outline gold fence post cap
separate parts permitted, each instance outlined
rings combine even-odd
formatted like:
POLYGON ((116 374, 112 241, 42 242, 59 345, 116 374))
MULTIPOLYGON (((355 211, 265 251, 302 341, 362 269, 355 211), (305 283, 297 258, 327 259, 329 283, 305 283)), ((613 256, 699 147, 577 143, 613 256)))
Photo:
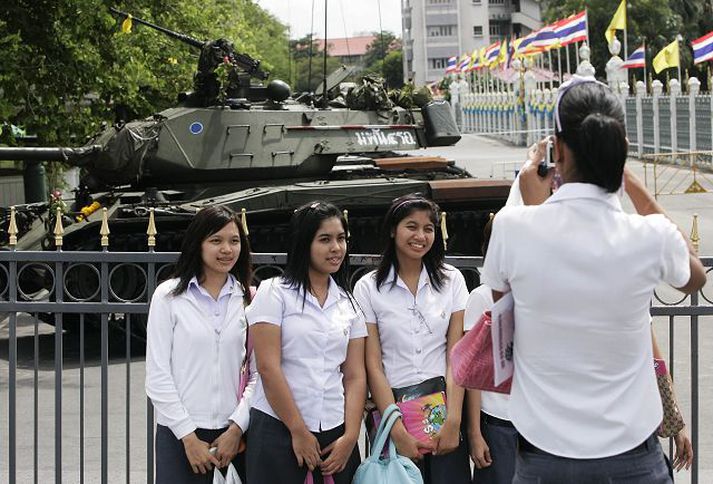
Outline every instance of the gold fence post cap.
POLYGON ((63 238, 64 230, 62 222, 62 211, 60 207, 56 207, 56 218, 54 230, 55 245, 59 250, 63 244, 63 238))
POLYGON ((13 248, 17 243, 17 238, 18 230, 16 222, 16 207, 11 205, 10 210, 10 218, 8 230, 9 240, 9 246, 13 248))
POLYGON ((698 223, 698 215, 696 212, 693 216, 692 227, 690 237, 691 243, 696 252, 698 253, 700 244, 700 239, 698 223))
POLYGON ((447 251, 447 242, 449 237, 447 229, 446 220, 447 212, 443 211, 444 212, 441 212, 440 222, 443 241, 444 247, 444 251, 447 251))
POLYGON ((107 208, 102 208, 102 222, 100 230, 101 240, 101 246, 105 248, 109 246, 109 236, 110 232, 108 222, 108 212, 107 208))
POLYGON ((156 244, 156 239, 157 231, 155 223, 155 219, 154 208, 149 208, 149 218, 147 231, 148 239, 148 248, 154 248, 156 244))
POLYGON ((249 230, 248 228, 246 208, 242 207, 244 208, 241 208, 241 223, 245 236, 249 236, 249 230))

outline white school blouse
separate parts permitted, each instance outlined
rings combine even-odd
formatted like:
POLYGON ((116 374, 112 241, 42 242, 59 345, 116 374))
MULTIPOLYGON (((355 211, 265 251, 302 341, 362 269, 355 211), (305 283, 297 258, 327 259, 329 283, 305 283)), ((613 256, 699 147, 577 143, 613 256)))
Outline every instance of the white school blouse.
POLYGON ((592 184, 566 183, 541 206, 506 207, 496 216, 481 281, 500 293, 512 290, 515 306, 514 359, 515 368, 510 403, 510 417, 518 431, 534 445, 550 453, 569 458, 598 458, 616 455, 634 448, 650 436, 661 422, 662 410, 653 369, 649 306, 655 287, 664 282, 680 288, 688 282, 690 275, 688 246, 678 228, 662 215, 642 216, 623 212, 618 197, 592 184))
MULTIPOLYGON (((341 365, 345 362, 350 339, 366 337, 367 333, 363 315, 354 301, 330 278, 327 298, 323 308, 309 292, 303 300, 303 292, 289 286, 279 277, 262 281, 252 302, 246 311, 249 324, 268 323, 281 327, 281 366, 293 398, 309 431, 318 432, 332 429, 344 423, 345 400, 341 365)), ((278 419, 265 394, 262 379, 258 379, 252 404, 254 408, 278 419)))
POLYGON ((355 284, 354 295, 364 312, 367 322, 378 326, 385 375, 391 387, 396 388, 417 384, 434 377, 446 376, 447 331, 452 314, 465 309, 468 293, 463 275, 453 266, 446 264, 443 286, 439 292, 431 285, 426 268, 422 268, 415 297, 393 269, 379 290, 376 286, 376 270, 366 274, 355 284), (396 284, 392 285, 395 276, 396 284))
POLYGON ((222 321, 215 322, 213 313, 207 315, 206 301, 196 297, 194 286, 178 296, 170 295, 180 280, 172 279, 160 284, 152 296, 147 327, 146 379, 146 392, 154 405, 157 423, 169 427, 178 440, 199 428, 216 429, 227 427, 232 420, 245 432, 249 423, 250 396, 254 390, 256 375, 254 371, 241 401, 237 395, 240 369, 245 356, 245 341, 247 325, 244 312, 242 287, 231 275, 221 293, 229 293, 222 321))
MULTIPOLYGON (((489 286, 482 284, 470 292, 464 315, 464 331, 470 331, 479 320, 484 311, 490 310, 493 304, 493 300, 492 291, 489 286)), ((487 414, 505 420, 509 420, 509 395, 495 392, 481 391, 481 410, 487 414)))

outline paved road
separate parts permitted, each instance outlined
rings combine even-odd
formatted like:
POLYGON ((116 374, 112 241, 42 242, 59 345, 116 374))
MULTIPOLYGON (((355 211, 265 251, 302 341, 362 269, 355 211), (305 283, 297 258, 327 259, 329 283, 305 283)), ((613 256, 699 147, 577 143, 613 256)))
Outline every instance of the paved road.
MULTIPOLYGON (((126 482, 127 429, 129 450, 130 482, 146 482, 146 405, 143 391, 144 367, 142 357, 136 356, 127 363, 123 355, 123 342, 119 340, 112 349, 109 370, 109 482, 126 482), (131 404, 127 427, 126 420, 127 371, 130 377, 129 392, 131 404)), ((21 317, 18 331, 19 365, 17 379, 18 419, 17 423, 18 483, 32 482, 34 402, 33 385, 34 371, 33 322, 30 317, 21 317)), ((52 327, 40 323, 38 343, 40 348, 38 376, 38 436, 39 482, 52 482, 55 474, 54 459, 55 406, 54 379, 54 332, 52 327)), ((63 483, 79 482, 80 369, 78 364, 79 346, 72 338, 64 337, 65 351, 63 376, 62 434, 63 450, 62 461, 63 483)), ((427 150, 432 153, 450 157, 479 178, 511 176, 526 154, 524 149, 503 144, 491 139, 467 135, 457 146, 427 150)), ((85 483, 98 482, 100 455, 99 437, 100 433, 100 360, 98 340, 92 339, 86 342, 85 395, 85 483)), ((713 325, 705 318, 701 324, 700 346, 701 376, 699 380, 701 395, 701 424, 700 429, 701 483, 713 482, 713 410, 710 404, 713 400, 713 369, 709 363, 713 354, 713 325)), ((713 193, 696 195, 672 195, 659 197, 670 216, 686 231, 690 230, 692 213, 700 214, 701 253, 713 255, 713 193)), ((680 400, 685 414, 690 416, 690 371, 689 324, 682 319, 675 324, 675 354, 674 363, 680 400)), ((7 436, 7 366, 7 320, 0 321, 0 435, 7 436)), ((0 438, 0 482, 7 482, 7 438, 0 438)), ((668 346, 668 321, 656 321, 655 325, 662 346, 668 346)), ((643 164, 631 161, 633 168, 643 176, 643 164)), ((686 472, 678 475, 677 482, 690 482, 686 472)), ((673 291, 662 290, 662 298, 673 298, 673 291)), ((705 291, 713 295, 712 286, 705 291)))

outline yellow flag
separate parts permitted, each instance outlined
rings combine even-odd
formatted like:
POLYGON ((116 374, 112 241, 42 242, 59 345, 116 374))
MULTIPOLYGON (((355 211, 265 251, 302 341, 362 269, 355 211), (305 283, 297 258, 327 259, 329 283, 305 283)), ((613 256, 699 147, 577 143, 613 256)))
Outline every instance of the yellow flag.
POLYGON ((606 31, 605 32, 605 36, 607 40, 607 44, 611 43, 614 37, 616 30, 626 30, 626 0, 622 0, 613 17, 606 31))
POLYGON ((481 47, 480 51, 479 52, 479 57, 480 65, 482 66, 487 67, 487 60, 485 57, 486 47, 481 47))
POLYGON ((678 40, 675 40, 662 49, 654 58, 652 63, 654 70, 657 74, 663 70, 672 67, 679 67, 679 51, 678 40))
POLYGON ((121 29, 123 33, 131 33, 132 25, 132 16, 129 14, 125 20, 122 23, 121 29))

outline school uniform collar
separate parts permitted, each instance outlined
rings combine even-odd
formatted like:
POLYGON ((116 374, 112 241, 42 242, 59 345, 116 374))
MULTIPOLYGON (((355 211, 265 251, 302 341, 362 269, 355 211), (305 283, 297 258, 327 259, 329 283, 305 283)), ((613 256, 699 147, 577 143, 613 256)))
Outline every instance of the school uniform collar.
MULTIPOLYGON (((226 281, 219 293, 217 300, 219 300, 224 296, 229 294, 232 296, 243 296, 243 291, 241 286, 233 275, 229 273, 226 281)), ((190 290, 193 288, 202 294, 208 297, 212 297, 205 288, 201 286, 196 276, 193 276, 189 282, 187 289, 190 290)))
POLYGON ((563 202, 563 201, 581 199, 590 199, 600 201, 609 205, 615 210, 622 211, 621 203, 617 193, 610 193, 597 185, 586 183, 576 183, 572 182, 561 185, 554 194, 549 197, 543 204, 563 202))
MULTIPOLYGON (((320 306, 317 299, 310 291, 306 291, 306 300, 317 307, 325 309, 343 299, 348 297, 347 293, 340 287, 336 283, 332 276, 329 276, 327 297, 323 306, 320 306)), ((285 288, 291 289, 290 284, 281 279, 280 282, 285 288)), ((297 292, 300 298, 302 297, 304 287, 297 292)))
MULTIPOLYGON (((396 282, 396 286, 400 287, 404 289, 410 293, 410 290, 406 284, 402 279, 395 271, 393 264, 386 280, 389 285, 395 278, 396 282)), ((424 286, 430 286, 430 279, 425 264, 422 264, 422 268, 420 273, 419 278, 417 289, 417 294, 424 286)))

